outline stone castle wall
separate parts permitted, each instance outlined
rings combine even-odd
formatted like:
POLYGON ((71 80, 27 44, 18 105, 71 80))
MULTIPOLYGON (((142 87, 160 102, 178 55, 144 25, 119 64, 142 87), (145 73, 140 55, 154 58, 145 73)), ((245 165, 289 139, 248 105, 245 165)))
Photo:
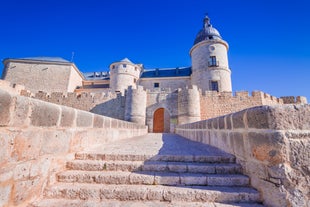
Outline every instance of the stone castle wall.
POLYGON ((57 104, 75 108, 86 111, 90 111, 94 113, 110 117, 119 119, 124 120, 125 106, 125 97, 119 93, 116 93, 106 88, 105 92, 95 93, 66 93, 56 92, 50 93, 42 92, 38 92, 34 94, 26 90, 21 90, 21 95, 28 97, 30 97, 44 101, 57 104))
POLYGON ((177 90, 178 88, 182 88, 189 87, 191 84, 190 77, 173 77, 169 78, 140 78, 139 81, 139 85, 143 86, 144 88, 144 89, 152 91, 157 89, 154 89, 154 83, 158 83, 160 88, 164 90, 166 89, 169 90, 177 90))
POLYGON ((31 97, 41 100, 71 107, 122 120, 125 120, 127 115, 127 120, 134 116, 139 117, 141 123, 142 112, 145 112, 146 123, 149 127, 150 132, 152 132, 153 126, 153 116, 155 111, 159 108, 164 108, 166 113, 170 115, 170 128, 172 129, 177 124, 187 123, 212 118, 239 111, 251 107, 264 105, 293 104, 304 104, 308 102, 305 97, 285 97, 277 98, 265 93, 258 91, 253 91, 250 97, 248 91, 236 92, 234 95, 230 92, 224 92, 206 91, 202 93, 195 87, 176 90, 159 88, 143 91, 141 86, 133 92, 131 97, 114 92, 109 89, 105 89, 105 92, 83 93, 50 93, 39 92, 35 94, 25 90, 23 90, 23 86, 17 85, 13 85, 6 81, 0 81, 0 86, 12 91, 19 93, 24 96, 31 97))
POLYGON ((35 62, 28 62, 30 63, 21 62, 15 61, 17 62, 10 62, 6 64, 4 69, 5 71, 4 79, 9 82, 24 85, 27 90, 34 92, 40 91, 49 92, 73 92, 76 87, 82 85, 82 78, 73 64, 69 63, 61 63, 35 62))
MULTIPOLYGON (((235 112, 240 111, 244 109, 256 106, 267 105, 278 105, 284 104, 283 100, 287 97, 278 98, 262 92, 260 91, 253 91, 250 97, 249 92, 245 91, 235 92, 235 96, 230 92, 220 92, 220 93, 212 91, 207 91, 200 94, 201 119, 203 120, 235 112)), ((289 100, 286 100, 285 104, 301 104, 307 103, 306 97, 298 97, 295 101, 294 97, 289 100)))
POLYGON ((164 124, 167 131, 165 132, 173 132, 174 127, 177 123, 178 111, 178 91, 176 90, 168 89, 164 89, 156 88, 158 89, 147 90, 147 94, 146 115, 146 124, 148 125, 149 131, 149 132, 153 132, 153 119, 154 113, 157 109, 162 108, 164 108, 166 117, 170 117, 170 119, 165 119, 165 122, 170 122, 164 124))
POLYGON ((145 126, 110 118, 79 110, 42 101, 22 96, 0 89, 0 197, 0 206, 26 206, 32 201, 37 199, 42 193, 47 184, 55 182, 56 177, 55 172, 63 171, 66 161, 74 159, 74 152, 86 150, 102 144, 132 137, 147 134, 147 128, 145 126))
POLYGON ((310 193, 310 171, 309 167, 310 159, 310 105, 279 105, 275 106, 263 106, 251 108, 235 113, 211 119, 183 125, 177 126, 176 133, 192 140, 212 145, 236 156, 237 162, 241 164, 245 173, 251 178, 251 185, 260 191, 266 206, 280 207, 287 206, 295 207, 304 206, 310 206, 310 201, 309 197, 310 193))

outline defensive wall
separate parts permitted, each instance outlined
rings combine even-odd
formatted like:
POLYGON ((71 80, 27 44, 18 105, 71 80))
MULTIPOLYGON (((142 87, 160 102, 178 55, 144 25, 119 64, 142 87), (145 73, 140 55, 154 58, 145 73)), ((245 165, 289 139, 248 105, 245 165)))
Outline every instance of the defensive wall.
POLYGON ((285 97, 277 98, 268 94, 258 91, 252 92, 250 96, 248 91, 234 92, 226 92, 206 91, 202 92, 195 86, 179 89, 159 88, 144 90, 142 86, 132 86, 127 89, 125 94, 116 93, 107 88, 102 92, 63 93, 59 92, 47 93, 42 91, 34 94, 26 90, 20 85, 10 85, 10 83, 5 81, 0 81, 0 86, 4 85, 7 90, 15 91, 26 97, 30 97, 48 102, 71 107, 82 110, 87 111, 117 119, 129 121, 141 124, 147 124, 150 132, 153 132, 153 122, 154 112, 160 108, 165 108, 165 132, 174 132, 175 125, 180 124, 189 123, 216 117, 246 109, 251 107, 265 105, 302 104, 308 103, 306 98, 300 96, 296 97, 285 97))
POLYGON ((55 173, 61 171, 65 165, 66 161, 73 158, 75 152, 89 149, 97 145, 118 140, 146 134, 148 130, 146 126, 110 118, 64 106, 54 104, 18 95, 17 93, 10 92, 0 89, 0 206, 24 206, 32 200, 37 199, 36 196, 43 195, 42 191, 47 184, 55 182, 55 173))
POLYGON ((300 104, 307 103, 306 97, 297 96, 299 97, 283 97, 279 98, 275 97, 263 92, 259 91, 253 91, 250 96, 248 91, 243 91, 235 92, 235 95, 231 92, 222 92, 210 91, 206 91, 202 93, 200 91, 200 100, 201 116, 201 120, 203 120, 235 112, 248 108, 256 106, 267 105, 292 104, 300 104))
POLYGON ((221 149, 236 156, 237 162, 241 164, 245 173, 250 177, 251 185, 260 191, 266 206, 278 207, 289 206, 295 207, 306 206, 310 206, 310 170, 309 166, 310 160, 310 105, 288 105, 262 106, 251 108, 235 113, 207 120, 177 126, 176 133, 189 139, 211 145, 221 149))

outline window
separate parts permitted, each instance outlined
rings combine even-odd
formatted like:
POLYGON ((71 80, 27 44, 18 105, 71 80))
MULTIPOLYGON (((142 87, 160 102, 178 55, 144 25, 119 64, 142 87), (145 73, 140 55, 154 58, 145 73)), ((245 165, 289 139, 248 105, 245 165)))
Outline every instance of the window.
POLYGON ((135 79, 137 78, 134 78, 134 82, 135 84, 137 80, 135 79))
POLYGON ((112 65, 112 69, 115 69, 115 65, 112 65))
POLYGON ((159 88, 159 83, 154 83, 154 88, 159 88))
POLYGON ((218 92, 219 91, 218 82, 219 81, 211 81, 211 90, 213 91, 217 91, 218 92))
POLYGON ((210 56, 209 63, 209 67, 213 67, 218 66, 218 61, 216 60, 216 56, 210 56))
POLYGON ((126 68, 127 65, 125 64, 123 64, 123 68, 126 68))

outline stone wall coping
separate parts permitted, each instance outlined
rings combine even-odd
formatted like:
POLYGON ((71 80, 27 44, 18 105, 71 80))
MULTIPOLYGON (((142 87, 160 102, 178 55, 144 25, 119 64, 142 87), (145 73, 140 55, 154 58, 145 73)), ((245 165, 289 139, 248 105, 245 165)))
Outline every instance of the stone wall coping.
POLYGON ((131 129, 133 128, 142 129, 147 127, 133 123, 115 119, 72 108, 43 101, 27 97, 17 95, 0 89, 0 127, 51 127, 66 128, 70 127, 93 128, 126 128, 131 129))
POLYGON ((240 128, 255 129, 278 130, 310 130, 310 104, 291 104, 287 105, 258 106, 250 108, 234 113, 210 119, 182 125, 179 125, 176 127, 186 129, 190 128, 195 129, 235 129, 240 128), (225 120, 225 124, 220 127, 215 124, 220 120, 225 120))

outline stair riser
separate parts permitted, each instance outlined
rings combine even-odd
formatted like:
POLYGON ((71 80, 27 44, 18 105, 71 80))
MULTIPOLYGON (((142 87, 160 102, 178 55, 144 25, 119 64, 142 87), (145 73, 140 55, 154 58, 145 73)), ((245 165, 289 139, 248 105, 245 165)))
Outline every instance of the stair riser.
POLYGON ((72 161, 67 163, 67 169, 72 170, 95 171, 126 171, 130 172, 135 171, 143 171, 166 172, 179 172, 179 173, 183 172, 192 173, 223 174, 239 174, 242 172, 241 167, 237 165, 233 166, 213 165, 207 165, 181 164, 173 164, 165 162, 154 164, 143 163, 139 164, 134 164, 126 163, 126 164, 114 162, 98 162, 94 163, 90 162, 81 163, 72 161))
POLYGON ((128 163, 129 164, 113 163, 109 162, 95 163, 84 163, 68 162, 66 167, 70 170, 74 170, 93 171, 126 171, 130 172, 135 171, 141 171, 142 169, 142 165, 140 164, 137 165, 128 163))
POLYGON ((117 161, 158 161, 179 162, 194 162, 215 163, 232 163, 236 162, 234 157, 212 156, 194 156, 188 155, 190 156, 168 155, 153 155, 155 156, 147 155, 126 155, 108 154, 86 153, 77 153, 74 157, 78 160, 96 160, 117 161))
POLYGON ((179 188, 173 191, 168 190, 140 188, 141 189, 125 189, 116 187, 115 189, 104 188, 98 189, 53 189, 45 192, 46 198, 71 199, 90 200, 94 200, 98 201, 103 200, 110 199, 122 201, 131 201, 135 200, 144 201, 154 200, 159 201, 171 201, 194 202, 258 202, 260 198, 259 197, 258 193, 242 193, 220 192, 213 192, 197 190, 188 190, 179 188))
POLYGON ((190 186, 194 185, 225 186, 249 186, 249 178, 245 177, 210 177, 203 175, 199 175, 191 176, 179 174, 169 175, 155 174, 137 174, 133 173, 128 175, 120 175, 116 174, 112 175, 91 175, 87 174, 75 175, 58 175, 58 182, 75 183, 86 183, 109 184, 132 184, 155 185, 169 185, 174 186, 183 185, 190 186))

